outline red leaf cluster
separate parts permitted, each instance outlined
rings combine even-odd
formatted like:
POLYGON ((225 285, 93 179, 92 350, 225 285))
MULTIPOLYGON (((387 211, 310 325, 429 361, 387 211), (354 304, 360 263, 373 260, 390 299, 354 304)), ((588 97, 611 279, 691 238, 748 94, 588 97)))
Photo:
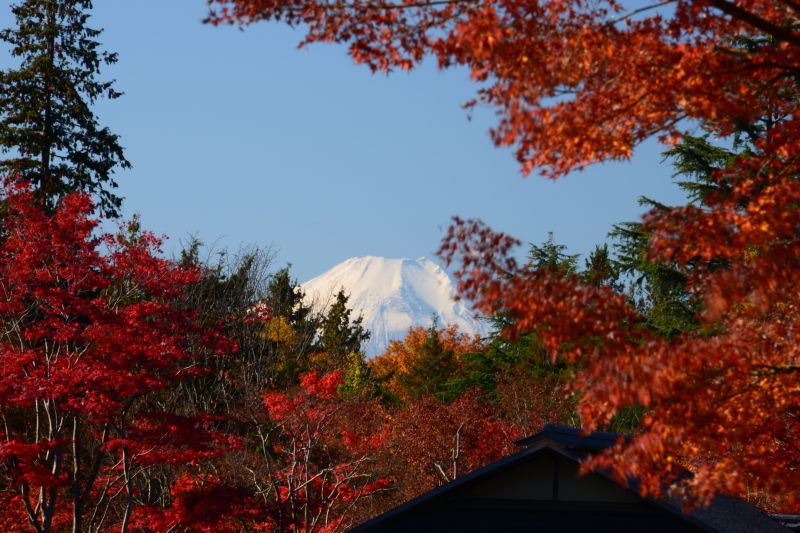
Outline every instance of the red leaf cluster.
POLYGON ((273 486, 274 496, 268 500, 269 520, 278 530, 329 533, 346 530, 353 523, 349 512, 357 501, 389 487, 388 479, 377 478, 372 472, 373 464, 386 445, 388 432, 372 425, 360 426, 359 421, 375 404, 368 405, 366 399, 353 398, 349 400, 341 396, 338 391, 343 383, 343 374, 340 369, 323 374, 312 372, 302 375, 296 391, 268 391, 263 396, 268 418, 275 426, 269 434, 272 449, 264 455, 269 464, 270 482, 273 486))
MULTIPOLYGON (((207 22, 241 24, 275 20, 306 28, 302 45, 317 42, 343 42, 356 62, 366 64, 374 71, 412 68, 431 55, 442 68, 460 65, 470 69, 472 78, 481 84, 477 100, 497 108, 500 122, 491 133, 495 144, 514 147, 525 174, 537 168, 549 176, 558 176, 598 161, 629 159, 636 144, 657 133, 665 140, 675 139, 681 132, 681 120, 716 121, 725 116, 752 123, 768 107, 776 117, 791 114, 794 103, 784 95, 793 91, 792 73, 800 63, 800 36, 786 28, 786 22, 797 18, 792 2, 705 0, 675 0, 667 10, 646 6, 632 13, 619 1, 585 2, 581 0, 498 0, 487 2, 456 0, 433 2, 371 0, 333 3, 317 0, 212 0, 207 22), (760 31, 784 40, 757 50, 736 50, 731 40, 760 31)), ((733 124, 721 128, 724 135, 732 132, 733 124)))
POLYGON ((795 2, 767 0, 677 0, 631 9, 617 0, 516 0, 420 2, 372 0, 333 3, 316 0, 213 0, 208 22, 246 24, 264 20, 278 20, 306 28, 303 44, 320 41, 347 43, 353 59, 380 71, 411 68, 432 55, 442 68, 463 64, 480 84, 476 101, 497 107, 500 122, 491 134, 496 144, 514 146, 524 174, 536 168, 553 178, 595 162, 629 158, 635 145, 653 135, 672 143, 693 123, 706 123, 720 136, 730 136, 743 124, 769 123, 748 154, 717 175, 726 191, 708 199, 706 208, 687 207, 653 214, 646 220, 652 259, 672 262, 690 272, 690 287, 706 304, 699 322, 721 334, 710 338, 688 334, 667 340, 633 327, 639 317, 623 296, 545 271, 528 271, 507 257, 514 240, 474 222, 457 221, 442 245, 442 257, 460 262, 461 291, 485 314, 500 313, 514 320, 506 334, 512 338, 535 330, 553 353, 561 349, 571 361, 580 360, 584 370, 572 387, 582 395, 581 412, 587 429, 606 423, 622 408, 636 403, 650 409, 639 434, 625 450, 617 449, 589 464, 596 467, 613 466, 619 478, 640 477, 642 492, 662 494, 665 478, 676 493, 689 491, 703 502, 719 491, 740 493, 748 480, 766 489, 800 490, 789 463, 775 452, 781 442, 767 425, 797 412, 799 399, 795 383, 800 367, 797 297, 800 292, 800 210, 800 161, 800 122, 796 83, 800 62, 800 9, 795 2), (717 458, 698 465, 693 479, 675 477, 686 456, 717 458), (707 265, 722 262, 730 268, 714 269, 707 265))
MULTIPOLYGON (((88 195, 75 193, 64 198, 53 213, 46 213, 27 187, 17 184, 3 190, 4 211, 0 220, 0 413, 0 471, 10 475, 8 487, 16 492, 16 500, 39 531, 51 531, 56 516, 71 508, 76 529, 82 531, 84 518, 89 520, 95 507, 102 509, 119 493, 134 494, 133 471, 154 464, 183 464, 218 455, 234 442, 213 428, 214 418, 181 416, 160 409, 152 399, 179 382, 199 375, 193 368, 200 353, 212 354, 228 346, 217 330, 196 325, 193 313, 176 304, 186 286, 198 279, 199 272, 180 268, 157 255, 161 241, 148 232, 94 236, 97 222, 88 217, 93 208, 88 195)), ((127 530, 132 501, 128 500, 127 509, 121 518, 121 529, 127 530)))

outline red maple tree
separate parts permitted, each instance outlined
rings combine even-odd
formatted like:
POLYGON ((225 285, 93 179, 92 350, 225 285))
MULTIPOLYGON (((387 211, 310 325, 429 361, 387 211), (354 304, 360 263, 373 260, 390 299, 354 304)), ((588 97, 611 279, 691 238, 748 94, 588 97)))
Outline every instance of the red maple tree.
MULTIPOLYGON (((525 174, 538 167, 547 175, 558 176, 597 161, 629 158, 635 145, 655 133, 671 139, 680 133, 681 120, 716 121, 725 116, 752 122, 767 109, 782 116, 795 105, 784 96, 793 86, 793 74, 800 63, 800 38, 790 26, 800 8, 792 1, 754 0, 673 0, 631 11, 618 1, 587 2, 580 0, 500 0, 485 2, 454 0, 431 2, 370 0, 332 3, 319 0, 212 0, 208 22, 245 24, 272 20, 305 25, 307 32, 303 42, 344 42, 355 61, 369 65, 375 71, 413 68, 427 56, 435 57, 441 69, 459 65, 469 67, 474 81, 481 83, 477 100, 498 108, 501 123, 491 132, 497 145, 514 146, 525 174), (731 40, 760 32, 781 39, 771 45, 754 50, 736 49, 731 40)), ((721 134, 732 133, 732 124, 721 125, 721 134)))
MULTIPOLYGON (((368 362, 374 377, 386 391, 400 398, 405 398, 412 395, 412 390, 420 391, 426 389, 422 385, 426 382, 444 382, 450 380, 461 370, 462 364, 459 358, 460 354, 482 351, 486 349, 485 343, 481 341, 480 335, 460 332, 458 325, 453 324, 437 329, 434 325, 426 329, 420 326, 410 327, 404 340, 391 340, 384 352, 368 362)), ((436 390, 427 390, 429 394, 436 390)))
POLYGON ((393 437, 397 466, 395 470, 399 492, 397 504, 405 501, 517 451, 513 441, 521 437, 519 430, 500 418, 494 405, 484 401, 479 390, 471 389, 460 394, 451 403, 444 403, 429 395, 408 399, 407 404, 396 409, 393 415, 393 437))
POLYGON ((323 374, 312 372, 302 375, 299 389, 290 391, 267 391, 263 396, 267 419, 263 420, 260 432, 264 466, 263 477, 257 483, 257 492, 267 507, 267 531, 288 531, 308 533, 336 533, 353 526, 353 509, 363 500, 387 488, 389 481, 374 474, 374 462, 386 447, 388 432, 378 424, 362 424, 363 420, 378 409, 374 401, 356 397, 346 398, 338 392, 344 381, 342 370, 336 370, 323 374))
POLYGON ((113 526, 127 532, 134 507, 140 502, 137 482, 147 478, 147 469, 156 464, 182 465, 217 455, 231 444, 231 439, 213 429, 214 419, 202 416, 181 416, 164 410, 159 398, 174 384, 201 374, 195 364, 198 353, 213 354, 228 346, 214 328, 200 328, 193 322, 193 313, 176 306, 184 288, 198 278, 197 270, 184 270, 157 255, 160 242, 150 233, 135 231, 135 225, 116 235, 95 236, 97 222, 89 218, 93 206, 87 194, 71 194, 60 202, 54 213, 45 213, 28 188, 12 184, 3 191, 3 211, 0 226, 0 484, 1 491, 12 494, 16 510, 0 509, 0 515, 23 512, 28 527, 39 533, 53 532, 59 522, 71 521, 73 532, 92 531, 113 526))
POLYGON ((170 487, 172 504, 169 508, 163 509, 153 505, 144 505, 136 508, 131 521, 131 530, 152 533, 168 533, 179 531, 186 533, 220 533, 273 532, 264 522, 265 510, 252 496, 250 491, 219 479, 217 475, 205 474, 193 475, 185 471, 170 487))
POLYGON ((800 367, 797 297, 800 292, 800 183, 800 115, 795 81, 800 65, 800 5, 791 0, 673 0, 631 10, 622 2, 570 0, 450 0, 431 2, 370 0, 332 3, 319 0, 212 0, 211 23, 247 23, 275 19, 306 28, 304 44, 317 41, 346 43, 353 58, 377 71, 412 68, 429 55, 442 67, 466 65, 480 86, 477 100, 498 108, 500 122, 491 133, 496 144, 514 146, 524 174, 536 169, 553 178, 595 162, 629 158, 636 144, 653 135, 674 143, 691 124, 705 122, 719 137, 733 134, 744 124, 763 124, 749 152, 718 173, 721 190, 709 197, 703 207, 692 206, 650 214, 645 223, 651 236, 648 258, 670 262, 689 271, 689 287, 706 303, 698 320, 720 334, 709 338, 687 333, 667 340, 633 327, 639 318, 624 296, 543 271, 532 272, 508 258, 515 241, 476 222, 457 222, 441 247, 444 259, 460 262, 461 289, 485 314, 502 313, 515 319, 506 333, 512 337, 535 330, 549 347, 582 361, 583 371, 573 387, 582 397, 580 410, 587 429, 608 422, 621 408, 635 403, 649 408, 634 442, 589 462, 593 466, 612 465, 620 478, 638 476, 642 492, 661 494, 665 485, 705 502, 717 492, 742 493, 747 479, 769 489, 799 490, 800 482, 778 449, 782 442, 769 423, 796 412, 800 400, 795 383, 800 367), (687 455, 715 458, 699 464, 691 480, 677 472, 687 455))

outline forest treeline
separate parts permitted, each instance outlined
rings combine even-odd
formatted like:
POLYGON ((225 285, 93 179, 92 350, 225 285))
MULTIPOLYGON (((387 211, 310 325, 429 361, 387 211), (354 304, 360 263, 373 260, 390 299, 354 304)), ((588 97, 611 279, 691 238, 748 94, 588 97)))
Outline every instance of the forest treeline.
MULTIPOLYGON (((362 355, 369 333, 349 306, 346 286, 325 306, 306 301, 288 266, 276 269, 268 248, 212 254, 195 238, 173 260, 163 257, 160 241, 134 218, 108 234, 99 234, 99 217, 116 217, 122 200, 114 194, 114 171, 130 166, 117 139, 91 112, 96 99, 120 97, 112 83, 98 80, 100 66, 116 62, 116 54, 101 52, 97 32, 88 27, 90 0, 23 0, 11 7, 17 24, 0 32, 19 66, 0 72, 0 173, 0 530, 38 532, 338 532, 514 451, 514 442, 551 422, 643 435, 634 446, 611 450, 593 466, 623 467, 654 495, 667 486, 707 499, 724 490, 770 509, 794 510, 799 435, 795 391, 797 227, 798 200, 794 151, 797 20, 769 2, 753 1, 754 12, 730 11, 730 2, 678 2, 675 26, 662 26, 661 15, 628 20, 625 32, 603 10, 568 1, 546 3, 548 16, 525 18, 553 25, 534 32, 499 31, 496 38, 524 37, 523 48, 547 34, 566 44, 564 62, 582 53, 581 80, 563 79, 564 72, 528 70, 534 62, 500 54, 488 62, 514 91, 481 92, 482 98, 508 104, 496 142, 517 143, 524 170, 547 164, 554 176, 596 160, 629 155, 628 126, 640 138, 662 128, 675 141, 664 155, 691 201, 682 207, 641 199, 649 213, 642 222, 620 222, 586 259, 571 254, 553 238, 530 246, 522 264, 506 256, 515 241, 476 222, 457 220, 442 244, 442 259, 461 261, 460 289, 484 311, 493 331, 486 339, 470 336, 447 324, 412 329, 372 361, 362 355), (656 69, 684 92, 678 102, 702 125, 695 136, 679 135, 674 125, 687 115, 642 96, 631 73, 650 73, 648 60, 669 66, 664 50, 687 55, 681 71, 656 69), (550 95, 587 83, 602 104, 602 117, 587 103, 567 122, 527 91, 535 80, 550 95), (617 120, 606 113, 608 79, 592 85, 620 56, 627 61, 615 82, 639 119, 617 120), (746 105, 717 108, 697 64, 720 67, 716 82, 730 99, 750 95, 746 105), (747 69, 788 69, 750 92, 757 76, 740 77, 747 69), (588 27, 613 40, 594 47, 582 44, 588 27), (683 26, 705 37, 672 48, 683 26), (577 142, 571 125, 580 123, 596 144, 577 142), (629 40, 650 55, 613 52, 629 40), (574 28, 563 9, 580 10, 583 24, 574 28), (758 32, 741 30, 755 21, 758 32)), ((470 60, 476 79, 487 80, 486 54, 496 53, 483 30, 498 22, 489 16, 477 34, 475 50, 425 39, 424 29, 406 34, 405 18, 359 17, 352 22, 402 32, 404 49, 356 46, 351 52, 377 69, 410 68, 431 45, 444 66, 470 60)), ((327 20, 308 39, 350 40, 348 4, 332 9, 310 0, 306 16, 327 20)), ((211 22, 280 17, 281 2, 255 9, 245 0, 216 0, 236 8, 212 13, 211 22)), ((429 4, 407 6, 446 26, 474 3, 456 3, 440 12, 429 4)))
MULTIPOLYGON (((5 186, 1 278, 5 292, 0 317, 4 326, 0 371, 3 431, 0 524, 5 530, 68 531, 216 531, 341 532, 403 502, 515 451, 514 441, 539 431, 546 422, 580 426, 576 396, 567 389, 581 367, 546 347, 536 331, 511 339, 503 334, 516 318, 501 314, 489 318, 493 332, 486 338, 462 333, 453 324, 411 328, 404 339, 392 341, 384 353, 368 361, 361 351, 369 336, 349 306, 345 287, 329 302, 308 302, 288 266, 274 270, 271 251, 247 247, 235 253, 207 253, 199 239, 190 241, 175 260, 159 258, 159 241, 133 221, 99 241, 91 236, 95 225, 89 196, 70 193, 49 211, 25 183, 5 186)), ((686 275, 674 265, 650 262, 641 255, 647 235, 639 223, 617 225, 614 244, 599 246, 584 261, 551 238, 529 248, 527 269, 533 277, 545 272, 625 295, 641 310, 639 327, 661 335, 715 335, 693 319, 698 301, 685 291, 686 275)), ((623 411, 603 429, 632 434, 647 409, 640 405, 623 411)), ((764 507, 786 510, 782 494, 757 493, 745 495, 764 507)), ((790 436, 794 423, 776 420, 776 428, 790 436)), ((796 453, 790 440, 778 453, 796 453)), ((704 457, 686 458, 687 468, 704 457)))
POLYGON ((116 217, 122 201, 115 193, 114 171, 130 167, 117 136, 101 125, 91 109, 97 99, 120 97, 112 82, 98 80, 100 66, 116 62, 116 54, 101 51, 98 32, 88 26, 91 1, 28 0, 11 7, 17 25, 0 32, 20 67, 0 72, 0 145, 4 151, 0 245, 0 438, 0 529, 4 531, 69 532, 130 531, 170 532, 187 531, 339 531, 511 452, 513 440, 538 429, 545 422, 574 420, 573 403, 558 391, 570 372, 561 363, 552 363, 532 338, 512 345, 500 339, 470 338, 452 326, 416 328, 372 362, 364 359, 362 348, 369 335, 348 307, 346 288, 321 307, 307 301, 287 267, 275 269, 270 251, 254 248, 215 254, 194 238, 174 260, 162 257, 160 240, 142 228, 138 220, 120 221, 117 233, 98 235, 99 217, 116 217))

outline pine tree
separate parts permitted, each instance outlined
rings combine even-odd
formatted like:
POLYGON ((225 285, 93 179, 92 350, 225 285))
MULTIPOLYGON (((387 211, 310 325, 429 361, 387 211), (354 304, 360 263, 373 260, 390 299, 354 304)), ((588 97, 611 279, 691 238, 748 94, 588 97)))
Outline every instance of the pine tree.
POLYGON ((610 255, 608 245, 605 244, 601 245, 596 245, 595 249, 585 261, 585 270, 579 273, 584 282, 594 287, 605 287, 618 292, 623 292, 624 288, 623 284, 619 282, 619 273, 616 265, 610 255))
POLYGON ((304 302, 305 294, 296 279, 292 279, 290 273, 291 263, 288 266, 280 269, 271 276, 267 286, 267 300, 272 308, 273 314, 277 317, 282 317, 295 326, 304 324, 312 318, 311 309, 304 302))
POLYGON ((435 316, 426 333, 425 338, 414 358, 414 365, 409 371, 401 373, 397 378, 398 384, 412 396, 418 398, 424 395, 431 395, 443 400, 450 400, 456 395, 446 389, 445 384, 454 378, 458 369, 458 364, 455 351, 442 343, 438 328, 438 320, 435 316))
MULTIPOLYGON (((614 246, 616 259, 615 264, 618 271, 629 279, 628 290, 637 308, 644 315, 643 324, 652 331, 666 338, 673 338, 685 332, 696 332, 706 335, 713 334, 713 330, 701 328, 697 319, 702 307, 701 295, 689 291, 687 285, 691 270, 701 265, 696 260, 683 266, 670 261, 652 261, 647 252, 650 247, 651 231, 642 222, 625 222, 616 225, 609 235, 617 241, 614 246)), ((677 145, 664 152, 664 161, 669 161, 674 168, 673 178, 695 206, 705 208, 711 198, 727 195, 733 185, 723 172, 739 157, 747 157, 753 154, 753 143, 765 129, 765 124, 740 124, 731 149, 714 145, 708 141, 709 133, 699 137, 687 136, 677 145)), ((666 213, 676 209, 643 196, 639 202, 655 212, 666 213)), ((728 262, 721 258, 704 262, 703 267, 712 270, 727 267, 728 262)))
POLYGON ((319 335, 319 340, 322 349, 328 353, 328 359, 335 368, 344 368, 348 366, 351 360, 349 355, 356 352, 360 353, 363 345, 370 337, 371 333, 363 328, 363 316, 361 315, 351 322, 350 317, 352 310, 347 307, 348 297, 342 288, 338 293, 335 301, 326 315, 321 322, 321 331, 319 335))
POLYGON ((547 269, 552 271, 561 273, 565 276, 576 273, 577 269, 577 261, 581 254, 569 255, 565 253, 567 249, 566 245, 557 244, 554 240, 553 233, 549 232, 549 237, 547 241, 538 246, 531 243, 528 255, 530 267, 536 269, 547 269))
MULTIPOLYGON (((696 319, 702 300, 687 290, 688 274, 687 269, 670 261, 652 261, 647 254, 651 233, 641 222, 625 222, 616 225, 609 235, 618 241, 614 244, 617 267, 620 273, 628 279, 628 293, 637 310, 641 313, 643 325, 664 338, 673 338, 682 333, 699 329, 696 319)), ((642 197, 640 204, 651 208, 655 211, 665 212, 672 207, 642 197)))
POLYGON ((102 52, 96 39, 102 31, 88 28, 86 24, 92 4, 91 0, 26 0, 12 7, 17 26, 0 31, 0 39, 10 45, 12 55, 21 58, 20 68, 0 71, 0 150, 8 156, 0 162, 0 172, 14 181, 28 181, 34 186, 38 200, 51 212, 58 200, 74 190, 95 194, 98 211, 107 216, 117 216, 122 200, 107 190, 117 186, 112 177, 115 167, 129 168, 117 136, 99 124, 90 107, 99 97, 114 99, 122 94, 112 89, 113 81, 96 81, 101 66, 117 62, 117 54, 102 52))
POLYGON ((273 365, 271 382, 277 387, 295 385, 301 374, 311 370, 313 366, 311 356, 318 351, 317 337, 321 319, 320 313, 314 311, 305 301, 305 294, 296 279, 290 277, 290 264, 271 275, 267 283, 265 303, 273 315, 266 334, 268 342, 262 356, 273 365))

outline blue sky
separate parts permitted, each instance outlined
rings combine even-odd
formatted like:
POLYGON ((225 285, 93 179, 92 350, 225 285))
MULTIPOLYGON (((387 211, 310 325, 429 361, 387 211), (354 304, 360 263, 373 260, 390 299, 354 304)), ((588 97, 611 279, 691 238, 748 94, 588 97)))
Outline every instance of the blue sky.
MULTIPOLYGON (((133 169, 116 173, 127 218, 138 212, 145 228, 170 237, 164 249, 173 254, 190 235, 231 250, 243 245, 273 246, 277 252, 276 267, 291 262, 293 275, 302 283, 351 257, 371 255, 393 258, 432 257, 452 216, 475 217, 526 242, 545 242, 549 231, 573 253, 586 254, 605 240, 612 223, 638 219, 642 212, 636 201, 642 195, 677 204, 684 198, 670 180, 671 168, 660 164, 660 148, 654 141, 639 148, 631 162, 598 166, 554 182, 535 176, 522 179, 511 151, 494 148, 487 134, 496 119, 491 108, 474 111, 471 122, 460 106, 476 94, 465 70, 438 71, 432 66, 384 77, 371 74, 368 68, 354 65, 341 46, 317 45, 298 51, 299 31, 280 25, 255 24, 244 31, 202 25, 207 6, 202 0, 158 1, 95 0, 90 27, 105 29, 99 39, 106 50, 119 53, 119 63, 102 71, 101 79, 116 78, 116 89, 126 94, 117 100, 101 102, 94 108, 101 123, 119 135, 133 169)), ((0 27, 12 25, 8 0, 0 0, 0 27)), ((7 54, 0 57, 0 70, 15 65, 7 54)))

